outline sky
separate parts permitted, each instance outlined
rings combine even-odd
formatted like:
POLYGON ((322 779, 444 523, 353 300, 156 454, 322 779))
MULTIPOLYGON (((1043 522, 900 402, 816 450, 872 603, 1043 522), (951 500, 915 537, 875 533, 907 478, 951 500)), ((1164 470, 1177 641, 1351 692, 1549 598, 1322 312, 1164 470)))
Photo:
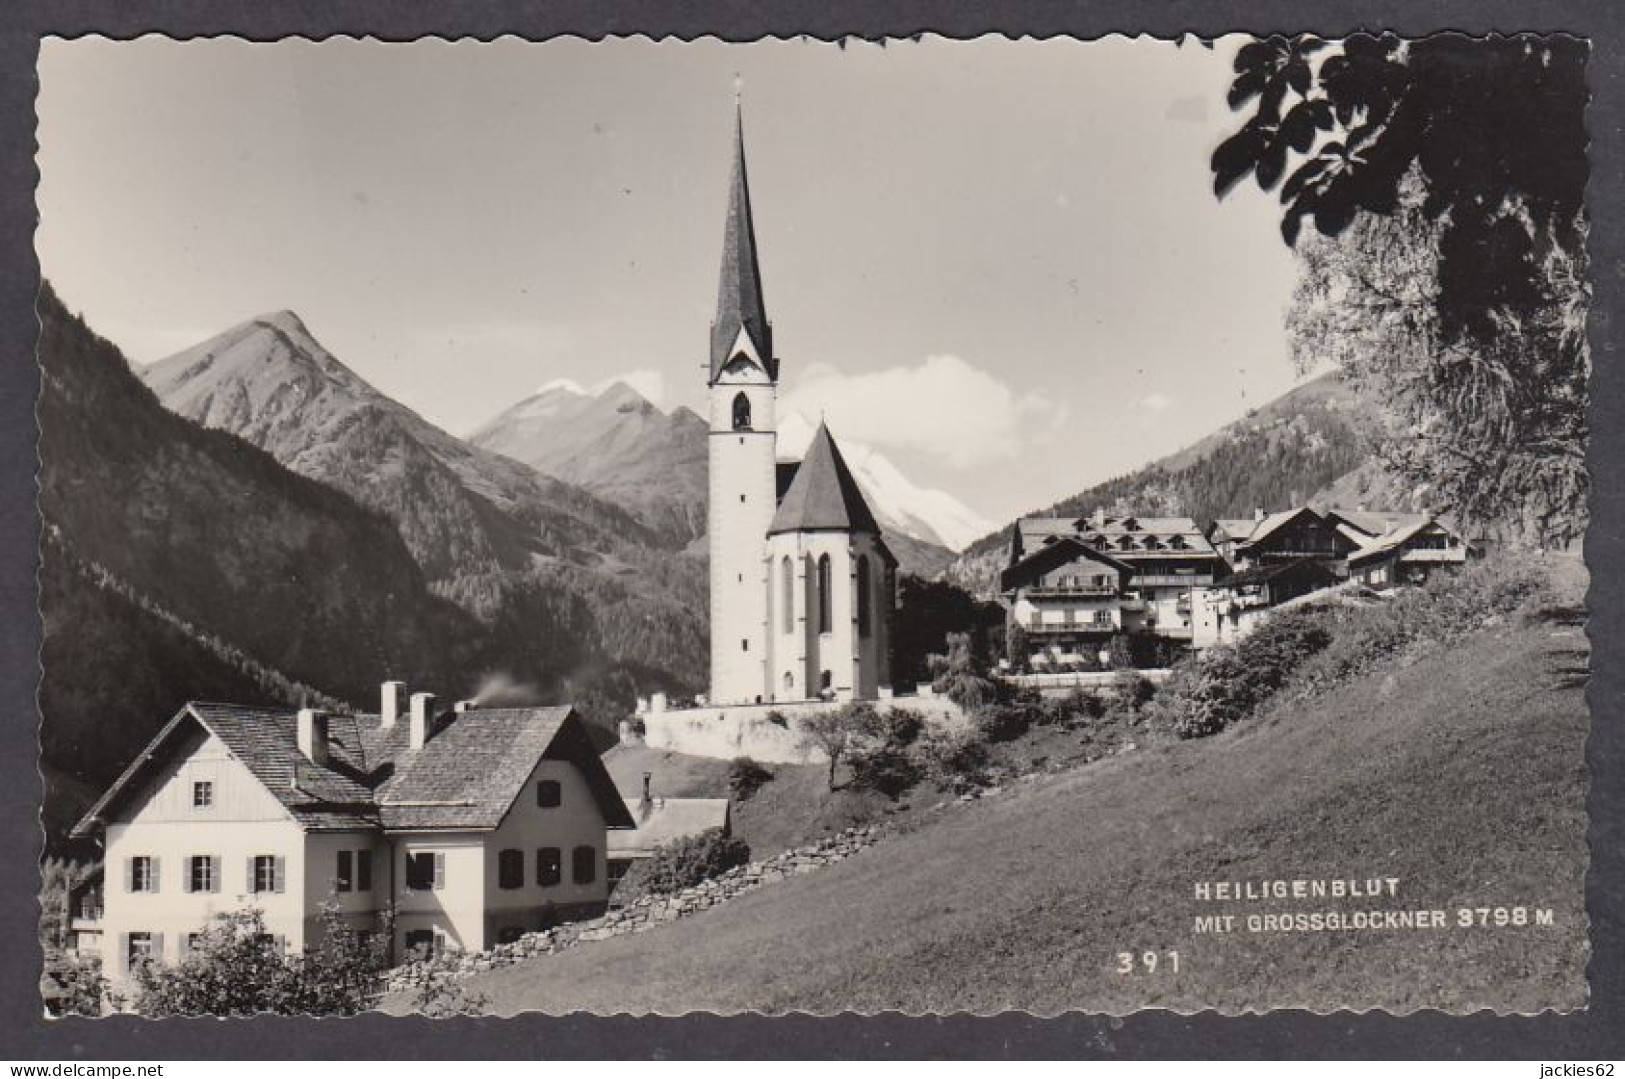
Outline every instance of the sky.
POLYGON ((1213 49, 1142 39, 861 43, 581 42, 176 41, 152 35, 132 42, 46 39, 40 57, 38 236, 41 267, 66 302, 139 364, 158 360, 261 313, 291 308, 331 352, 375 386, 460 435, 544 386, 562 381, 591 391, 623 378, 663 407, 701 407, 722 236, 736 87, 740 89, 764 293, 780 359, 783 407, 827 419, 835 435, 875 446, 918 484, 945 489, 988 518, 1004 521, 1180 448, 1296 384, 1281 324, 1297 269, 1278 232, 1279 206, 1249 183, 1216 200, 1206 162, 1238 121, 1224 103, 1236 38, 1213 49))

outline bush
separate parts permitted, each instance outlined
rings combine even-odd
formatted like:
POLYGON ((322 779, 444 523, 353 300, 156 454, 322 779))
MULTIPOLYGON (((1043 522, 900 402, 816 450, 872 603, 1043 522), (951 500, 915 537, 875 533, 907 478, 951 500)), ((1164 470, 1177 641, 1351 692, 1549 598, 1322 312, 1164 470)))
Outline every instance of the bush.
POLYGON ((922 773, 942 788, 958 788, 969 785, 980 785, 985 782, 989 753, 986 743, 977 732, 970 730, 950 730, 932 727, 913 745, 911 753, 922 773))
POLYGON ((204 926, 185 958, 178 965, 144 964, 132 970, 135 987, 134 1010, 145 1016, 242 1016, 270 1013, 288 1015, 355 1015, 370 1007, 382 991, 380 974, 387 966, 391 931, 387 923, 364 944, 342 921, 332 905, 322 912, 323 936, 321 947, 303 954, 290 954, 267 932, 262 911, 250 908, 221 912, 204 926))
POLYGON ((749 800, 761 787, 774 778, 775 774, 746 755, 734 759, 729 766, 728 783, 731 794, 738 801, 743 802, 749 800))
POLYGON ((710 829, 699 834, 657 847, 653 855, 634 864, 617 888, 617 898, 625 902, 646 894, 669 894, 715 878, 733 868, 747 864, 750 859, 750 849, 744 841, 724 834, 721 829, 710 829))
POLYGON ((851 783, 854 788, 873 790, 894 799, 918 783, 922 775, 922 769, 903 747, 888 743, 850 755, 849 763, 852 775, 851 783))
POLYGON ((1138 712, 1155 697, 1157 690, 1155 684, 1137 670, 1124 670, 1117 673, 1113 681, 1114 701, 1133 712, 1138 712))
POLYGON ((1017 702, 989 704, 974 712, 971 717, 975 730, 985 742, 994 743, 1011 741, 1026 733, 1034 724, 1035 718, 1043 714, 1039 706, 1017 702))
POLYGON ((94 956, 79 956, 51 947, 45 951, 42 984, 48 1010, 53 1016, 72 1015, 99 1016, 109 988, 101 973, 101 960, 94 956))
POLYGON ((1332 638, 1316 612, 1296 610, 1274 614, 1236 644, 1215 646, 1197 658, 1181 664, 1185 674, 1170 681, 1167 703, 1172 729, 1182 739, 1215 734, 1248 715, 1287 681, 1302 661, 1327 647, 1332 638))

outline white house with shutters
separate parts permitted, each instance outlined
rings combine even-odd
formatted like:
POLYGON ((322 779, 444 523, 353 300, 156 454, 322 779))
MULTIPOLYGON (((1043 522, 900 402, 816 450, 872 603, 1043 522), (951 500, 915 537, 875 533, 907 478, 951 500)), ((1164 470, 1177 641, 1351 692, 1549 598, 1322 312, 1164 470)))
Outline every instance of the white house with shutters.
POLYGON ((608 903, 607 829, 633 829, 634 821, 570 707, 436 711, 433 694, 415 693, 402 715, 403 685, 385 682, 379 715, 328 715, 315 710, 281 711, 202 703, 189 703, 171 720, 75 827, 75 836, 102 838, 106 866, 100 932, 104 971, 116 981, 138 961, 178 962, 214 913, 251 905, 263 911, 268 932, 295 951, 318 944, 324 904, 334 904, 350 931, 374 933, 382 911, 394 906, 397 958, 418 947, 480 950, 561 919, 595 913, 608 903))

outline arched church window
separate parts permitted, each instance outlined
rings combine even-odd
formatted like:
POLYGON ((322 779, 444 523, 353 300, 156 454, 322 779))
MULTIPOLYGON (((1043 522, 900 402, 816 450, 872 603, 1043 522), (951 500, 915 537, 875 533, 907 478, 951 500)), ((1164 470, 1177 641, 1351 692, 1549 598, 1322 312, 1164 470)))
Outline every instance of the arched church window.
POLYGON ((794 574, 793 563, 789 556, 785 556, 782 561, 782 601, 783 611, 782 620, 784 633, 791 633, 794 629, 794 574))
POLYGON ((856 568, 857 598, 857 616, 860 636, 866 636, 870 634, 871 611, 871 594, 868 556, 860 556, 857 561, 856 568))
POLYGON ((783 685, 784 689, 789 690, 793 689, 794 685, 794 678, 792 672, 785 670, 783 677, 783 685))
POLYGON ((817 583, 819 618, 819 633, 830 633, 833 629, 832 606, 832 587, 831 566, 828 554, 819 557, 817 571, 817 583))
POLYGON ((734 430, 749 430, 751 426, 751 409, 750 402, 746 394, 742 391, 735 395, 732 405, 732 421, 734 430))

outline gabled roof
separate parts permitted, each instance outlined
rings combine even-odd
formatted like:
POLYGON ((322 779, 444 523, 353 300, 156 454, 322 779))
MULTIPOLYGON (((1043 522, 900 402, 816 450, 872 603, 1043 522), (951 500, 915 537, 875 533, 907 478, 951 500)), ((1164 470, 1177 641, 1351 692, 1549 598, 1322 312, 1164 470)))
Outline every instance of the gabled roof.
POLYGON ((1066 536, 1044 545, 1001 572, 1000 581, 1001 591, 1015 588, 1059 566, 1084 558, 1106 565, 1121 574, 1131 574, 1135 571, 1132 565, 1104 551, 1098 550, 1074 536, 1066 536))
POLYGON ((1346 522, 1366 535, 1368 544, 1370 537, 1379 537, 1401 528, 1425 522, 1431 519, 1429 514, 1377 510, 1353 509, 1334 507, 1326 510, 1326 517, 1346 522))
POLYGON ((1448 528, 1439 522, 1424 516, 1421 520, 1414 521, 1399 527, 1393 531, 1380 536, 1349 556, 1350 564, 1366 561, 1403 548, 1404 544, 1431 526, 1437 527, 1442 531, 1450 532, 1448 528))
POLYGON ((710 365, 710 381, 714 384, 735 354, 734 347, 742 329, 748 337, 770 378, 777 379, 777 362, 772 353, 771 327, 767 318, 755 240, 742 131, 742 112, 736 111, 735 141, 728 209, 725 224, 717 307, 712 329, 710 365))
POLYGON ((807 451, 780 503, 768 531, 769 535, 791 532, 824 531, 865 532, 879 537, 881 530, 825 424, 821 422, 807 451))
POLYGON ((74 836, 91 834, 111 810, 141 790, 140 781, 178 749, 189 732, 200 729, 215 736, 306 831, 373 829, 487 829, 497 827, 540 759, 567 759, 582 772, 609 827, 630 827, 634 823, 571 707, 475 710, 441 714, 426 745, 415 752, 408 747, 408 720, 382 729, 375 716, 328 715, 329 762, 318 766, 298 751, 297 711, 194 702, 184 706, 76 825, 74 836))
POLYGON ((1090 515, 1082 517, 1023 517, 1016 522, 1013 548, 1023 554, 1041 545, 1066 537, 1076 537, 1095 546, 1099 537, 1104 537, 1112 550, 1131 560, 1145 553, 1160 558, 1197 558, 1214 555, 1210 542, 1193 519, 1186 517, 1148 517, 1133 515, 1090 515), (1177 539, 1184 545, 1178 547, 1172 542, 1177 539))
POLYGON ((631 827, 634 823, 573 709, 568 706, 500 709, 472 709, 462 713, 418 751, 409 751, 397 761, 397 773, 380 787, 378 801, 384 829, 492 829, 499 826, 541 759, 568 759, 582 772, 609 827, 631 827))
POLYGON ((199 730, 215 736, 303 828, 314 831, 345 830, 375 826, 378 820, 355 717, 333 716, 329 717, 330 762, 321 767, 304 758, 297 748, 297 712, 223 704, 192 702, 183 707, 160 731, 73 828, 75 838, 92 834, 109 813, 141 790, 139 782, 176 752, 189 734, 199 730))
POLYGON ((647 854, 660 845, 700 834, 711 829, 729 830, 730 826, 730 800, 726 798, 655 798, 648 802, 634 802, 631 807, 636 824, 635 829, 612 832, 607 840, 610 854, 647 854))
POLYGON ((1306 514, 1319 520, 1319 515, 1310 507, 1299 507, 1266 515, 1256 526, 1245 542, 1250 545, 1259 543, 1288 523, 1306 514))
POLYGON ((1224 519, 1214 519, 1210 535, 1222 531, 1229 538, 1235 540, 1245 540, 1251 535, 1259 522, 1256 518, 1244 518, 1224 519))

